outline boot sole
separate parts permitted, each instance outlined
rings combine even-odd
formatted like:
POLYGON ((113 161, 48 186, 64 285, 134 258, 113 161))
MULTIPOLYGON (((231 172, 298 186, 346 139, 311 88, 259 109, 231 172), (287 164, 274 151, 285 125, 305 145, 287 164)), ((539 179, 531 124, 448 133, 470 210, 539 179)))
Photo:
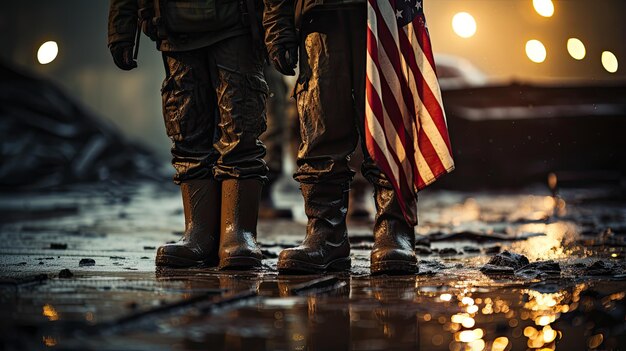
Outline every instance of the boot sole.
POLYGON ((256 258, 254 257, 240 256, 238 257, 233 257, 222 259, 220 262, 218 269, 223 270, 248 270, 253 268, 257 268, 262 266, 261 259, 256 258))
POLYGON ((216 265, 216 262, 212 262, 208 260, 201 260, 197 261, 170 255, 160 255, 155 258, 155 265, 161 267, 180 268, 203 267, 211 267, 216 265))
POLYGON ((379 275, 383 274, 394 275, 413 275, 419 273, 419 268, 416 262, 398 261, 384 261, 380 262, 371 264, 371 275, 379 275))
POLYGON ((351 259, 349 258, 340 258, 332 261, 325 265, 320 265, 298 260, 290 260, 280 261, 278 264, 278 272, 284 274, 316 274, 333 271, 335 272, 346 271, 350 270, 351 266, 351 259))

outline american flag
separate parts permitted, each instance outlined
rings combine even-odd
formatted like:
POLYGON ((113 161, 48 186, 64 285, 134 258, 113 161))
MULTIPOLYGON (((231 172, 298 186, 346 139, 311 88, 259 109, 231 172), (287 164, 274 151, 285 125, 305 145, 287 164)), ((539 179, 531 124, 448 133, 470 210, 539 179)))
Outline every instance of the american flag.
POLYGON ((454 165, 440 90, 437 79, 432 49, 424 14, 422 0, 368 0, 368 16, 366 83, 365 137, 368 152, 392 183, 407 221, 417 225, 417 212, 409 210, 416 208, 417 192, 454 169, 454 165))

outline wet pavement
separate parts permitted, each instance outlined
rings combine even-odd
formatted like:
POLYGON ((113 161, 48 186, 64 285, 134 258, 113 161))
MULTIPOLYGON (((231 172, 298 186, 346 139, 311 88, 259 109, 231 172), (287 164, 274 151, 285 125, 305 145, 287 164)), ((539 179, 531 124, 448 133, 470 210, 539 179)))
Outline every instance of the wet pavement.
POLYGON ((318 276, 283 276, 276 273, 276 256, 282 248, 294 245, 304 236, 304 217, 300 198, 291 184, 284 183, 276 197, 277 203, 294 208, 295 221, 260 221, 259 238, 266 256, 262 270, 246 273, 219 272, 212 269, 154 270, 155 247, 180 238, 183 221, 179 195, 172 185, 150 182, 135 184, 109 184, 85 185, 34 193, 4 194, 0 196, 0 327, 2 338, 0 349, 13 350, 49 349, 98 350, 555 350, 622 350, 626 348, 626 201, 621 188, 562 189, 556 197, 543 185, 512 192, 474 192, 426 191, 420 196, 417 250, 420 258, 419 276, 369 276, 369 251, 372 247, 371 222, 350 223, 353 268, 349 274, 318 276))

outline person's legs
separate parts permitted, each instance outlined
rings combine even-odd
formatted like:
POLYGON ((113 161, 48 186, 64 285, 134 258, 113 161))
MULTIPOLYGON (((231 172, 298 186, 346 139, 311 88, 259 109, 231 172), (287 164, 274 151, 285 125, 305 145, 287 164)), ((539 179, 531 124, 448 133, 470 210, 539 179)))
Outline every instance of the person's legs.
MULTIPOLYGON (((353 67, 355 107, 357 111, 359 132, 361 136, 361 147, 364 157, 361 173, 374 187, 374 194, 376 210, 374 229, 374 244, 371 254, 371 274, 391 273, 410 274, 417 273, 418 269, 416 256, 414 252, 415 238, 414 228, 405 219, 398 202, 397 195, 385 174, 379 169, 371 158, 367 150, 364 139, 365 93, 365 63, 366 41, 365 31, 356 31, 352 43, 354 62, 353 67)), ((353 26, 359 26, 358 16, 353 16, 353 26)), ((412 213, 416 213, 416 208, 408 209, 412 213)))
POLYGON ((274 185, 283 173, 283 162, 285 139, 289 137, 286 125, 287 103, 287 87, 282 75, 271 66, 267 64, 264 67, 264 75, 269 87, 269 95, 267 99, 266 109, 267 123, 267 130, 262 134, 261 139, 266 147, 266 152, 265 160, 268 166, 268 181, 263 187, 259 212, 259 217, 264 219, 287 218, 292 218, 292 213, 290 209, 280 209, 276 207, 272 197, 272 190, 274 185))
POLYGON ((220 246, 219 253, 221 269, 239 269, 260 266, 263 256, 256 242, 256 226, 262 185, 266 180, 267 168, 264 160, 265 148, 258 138, 265 129, 265 106, 268 89, 263 76, 263 63, 261 54, 254 51, 249 35, 230 38, 212 46, 209 57, 211 64, 219 114, 219 138, 213 145, 220 155, 213 170, 215 179, 222 181, 220 246))
POLYGON ((319 272, 327 270, 342 270, 350 268, 350 250, 345 219, 347 210, 349 183, 354 173, 348 166, 348 158, 356 146, 358 137, 354 122, 350 60, 349 35, 353 29, 348 26, 350 13, 337 10, 321 10, 313 13, 303 21, 301 32, 302 39, 300 51, 300 74, 296 88, 296 95, 302 141, 298 154, 297 169, 294 178, 300 182, 305 205, 305 212, 308 218, 306 237, 300 246, 281 251, 277 268, 282 272, 319 272))
POLYGON ((167 134, 172 140, 172 163, 176 171, 174 180, 181 188, 185 221, 185 231, 181 243, 162 245, 157 251, 156 266, 187 267, 201 265, 216 265, 218 260, 217 250, 219 241, 221 184, 213 179, 212 168, 219 155, 212 145, 215 135, 216 105, 206 58, 206 48, 187 52, 163 52, 166 75, 162 88, 163 110, 167 134))

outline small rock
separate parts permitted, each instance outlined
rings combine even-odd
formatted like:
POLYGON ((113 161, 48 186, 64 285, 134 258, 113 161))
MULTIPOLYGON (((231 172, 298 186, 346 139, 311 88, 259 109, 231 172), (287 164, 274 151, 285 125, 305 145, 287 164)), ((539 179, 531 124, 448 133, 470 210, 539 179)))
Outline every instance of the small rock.
POLYGON ((150 258, 146 256, 142 256, 142 257, 139 258, 141 259, 150 259, 150 258))
POLYGON ((68 269, 63 269, 59 272, 58 277, 61 278, 71 278, 75 275, 68 269))
POLYGON ((121 260, 125 259, 125 257, 119 256, 111 256, 108 258, 115 260, 121 259, 121 260))
POLYGON ((41 261, 40 260, 39 265, 43 265, 44 263, 45 262, 41 261))
POLYGON ((500 253, 502 248, 498 245, 496 245, 494 246, 486 247, 484 250, 485 253, 488 254, 495 254, 500 253))
POLYGON ((494 256, 489 260, 488 264, 499 266, 504 266, 513 268, 515 270, 527 265, 531 262, 523 255, 514 253, 507 251, 503 252, 498 254, 494 256))
POLYGON ((66 243, 50 243, 50 249, 61 250, 66 250, 68 246, 66 243))
POLYGON ((474 246, 464 246, 463 249, 464 252, 469 253, 476 253, 480 252, 480 249, 478 247, 474 246))
POLYGON ((584 273, 588 275, 597 276, 608 275, 612 275, 620 273, 617 266, 609 262, 602 261, 598 260, 589 266, 584 269, 584 273))
POLYGON ((430 255, 432 254, 432 250, 430 248, 423 246, 416 246, 415 249, 415 253, 418 255, 430 255))
POLYGON ((461 254, 460 252, 453 248, 441 248, 438 253, 442 256, 449 256, 461 254))
POLYGON ((143 249, 146 250, 153 250, 157 248, 153 246, 152 246, 144 246, 143 249))
POLYGON ((79 261, 79 266, 83 267, 84 266, 94 266, 96 262, 95 261, 94 259, 88 258, 84 258, 79 261))

